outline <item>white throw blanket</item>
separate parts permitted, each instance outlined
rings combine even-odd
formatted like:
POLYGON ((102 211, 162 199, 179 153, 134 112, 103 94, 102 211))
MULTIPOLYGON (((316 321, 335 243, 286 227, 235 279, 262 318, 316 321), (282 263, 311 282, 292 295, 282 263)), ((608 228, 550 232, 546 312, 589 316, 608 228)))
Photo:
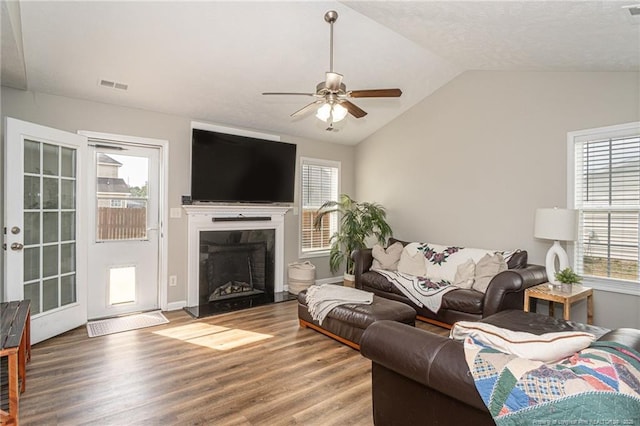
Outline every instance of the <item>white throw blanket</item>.
POLYGON ((371 304, 373 300, 373 293, 368 292, 352 288, 329 284, 323 284, 321 285, 311 285, 307 291, 306 300, 308 310, 313 319, 317 321, 321 324, 331 310, 337 306, 347 304, 371 304))
POLYGON ((398 288, 407 298, 420 307, 425 307, 436 314, 439 310, 442 303, 442 297, 448 292, 458 288, 446 282, 441 282, 435 283, 426 278, 412 275, 400 272, 376 269, 374 271, 382 275, 398 288))

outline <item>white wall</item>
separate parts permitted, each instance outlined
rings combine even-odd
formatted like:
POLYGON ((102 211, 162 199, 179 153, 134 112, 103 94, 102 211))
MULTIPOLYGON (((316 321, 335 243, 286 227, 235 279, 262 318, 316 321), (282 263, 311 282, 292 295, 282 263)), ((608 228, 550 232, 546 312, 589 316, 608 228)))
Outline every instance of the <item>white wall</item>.
MULTIPOLYGON (((169 207, 180 207, 182 195, 189 194, 191 129, 190 125, 192 118, 169 115, 160 113, 46 94, 23 91, 2 87, 1 110, 2 117, 7 116, 72 132, 82 130, 169 140, 169 207)), ((182 219, 169 219, 168 229, 169 241, 169 254, 168 275, 177 275, 178 286, 168 288, 168 303, 186 301, 187 259, 187 219, 184 213, 182 219)), ((352 194, 354 189, 353 159, 354 147, 320 142, 281 134, 281 141, 297 143, 297 155, 342 161, 342 190, 352 194)), ((298 218, 291 209, 285 218, 285 263, 298 260, 298 218)), ((311 259, 316 266, 317 278, 327 278, 333 276, 329 270, 327 257, 311 259)), ((3 184, 0 176, 0 188, 4 189, 3 184)))
MULTIPOLYGON (((531 263, 544 264, 544 256, 551 242, 533 239, 534 212, 537 207, 566 206, 566 132, 640 120, 640 73, 465 72, 356 147, 356 197, 361 200, 376 201, 386 205, 395 236, 402 239, 428 241, 474 247, 503 249, 520 248, 528 250, 531 263)), ((596 323, 607 327, 640 327, 640 298, 598 291, 595 298, 596 323)))

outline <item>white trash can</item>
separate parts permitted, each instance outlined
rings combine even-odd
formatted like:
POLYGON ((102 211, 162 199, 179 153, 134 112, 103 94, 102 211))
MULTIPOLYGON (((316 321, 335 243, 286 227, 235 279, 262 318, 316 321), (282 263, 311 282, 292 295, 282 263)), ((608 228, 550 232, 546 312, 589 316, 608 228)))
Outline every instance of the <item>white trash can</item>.
POLYGON ((296 295, 301 291, 306 289, 311 285, 315 283, 315 271, 316 267, 309 260, 304 262, 294 262, 288 264, 288 292, 296 295))

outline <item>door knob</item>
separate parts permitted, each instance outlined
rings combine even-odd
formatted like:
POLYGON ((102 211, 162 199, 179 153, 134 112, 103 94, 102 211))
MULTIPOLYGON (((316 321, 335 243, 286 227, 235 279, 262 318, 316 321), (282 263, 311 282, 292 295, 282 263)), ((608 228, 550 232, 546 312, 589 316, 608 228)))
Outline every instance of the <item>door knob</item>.
POLYGON ((15 251, 19 251, 23 249, 23 244, 15 242, 10 245, 11 249, 15 251))

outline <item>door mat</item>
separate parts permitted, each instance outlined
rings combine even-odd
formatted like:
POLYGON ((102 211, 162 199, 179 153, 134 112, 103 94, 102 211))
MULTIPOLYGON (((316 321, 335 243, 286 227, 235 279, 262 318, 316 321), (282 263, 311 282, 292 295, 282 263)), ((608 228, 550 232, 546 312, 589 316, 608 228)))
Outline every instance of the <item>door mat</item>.
POLYGON ((159 311, 152 311, 138 314, 101 320, 93 321, 87 323, 87 329, 89 337, 96 337, 132 330, 149 327, 162 324, 169 323, 169 320, 159 311))

